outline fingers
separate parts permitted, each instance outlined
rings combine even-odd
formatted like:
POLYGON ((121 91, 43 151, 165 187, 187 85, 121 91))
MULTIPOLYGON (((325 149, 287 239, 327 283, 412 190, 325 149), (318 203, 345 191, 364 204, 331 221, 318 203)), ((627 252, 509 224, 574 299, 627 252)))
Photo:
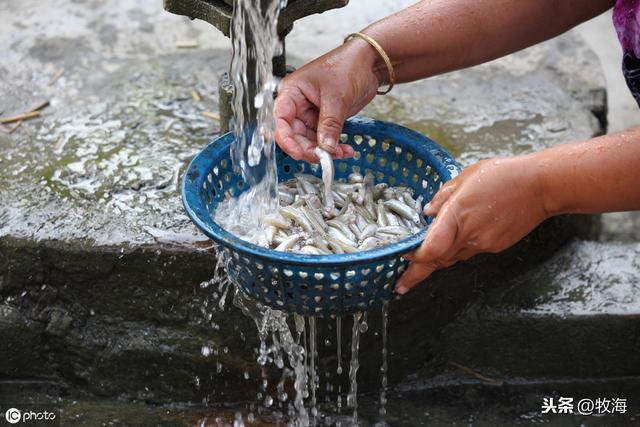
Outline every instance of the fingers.
POLYGON ((440 267, 435 263, 425 264, 411 263, 408 268, 397 282, 395 290, 398 294, 403 295, 429 276, 440 267))
POLYGON ((454 245, 458 229, 458 225, 450 205, 446 205, 438 216, 430 226, 424 241, 417 250, 409 254, 405 255, 405 258, 420 263, 431 263, 443 259, 447 253, 455 253, 454 249, 454 245))
POLYGON ((283 118, 276 119, 276 130, 275 137, 277 142, 284 152, 290 155, 294 160, 302 160, 304 153, 303 148, 299 144, 294 137, 294 133, 289 123, 283 118))
POLYGON ((454 214, 450 205, 445 205, 441 213, 431 225, 425 239, 419 248, 415 251, 409 254, 404 257, 412 262, 407 270, 398 281, 396 285, 396 292, 402 295, 409 291, 418 283, 430 276, 434 271, 443 266, 451 265, 453 262, 453 255, 458 252, 456 244, 456 237, 458 233, 458 226, 454 214))
POLYGON ((446 183, 436 194, 430 202, 426 204, 423 211, 424 215, 431 216, 437 215, 439 211, 444 204, 455 191, 457 187, 455 180, 453 180, 446 183))
POLYGON ((325 150, 333 154, 337 152, 338 142, 347 113, 347 109, 342 101, 342 97, 323 94, 321 101, 317 131, 318 141, 318 145, 325 150))

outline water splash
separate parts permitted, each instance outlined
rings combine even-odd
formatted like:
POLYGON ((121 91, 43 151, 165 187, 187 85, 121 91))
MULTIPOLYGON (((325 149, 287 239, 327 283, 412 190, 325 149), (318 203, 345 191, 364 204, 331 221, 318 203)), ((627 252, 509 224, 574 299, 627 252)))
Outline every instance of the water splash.
POLYGON ((360 330, 361 322, 363 314, 361 313, 357 313, 353 315, 352 339, 351 346, 351 356, 349 376, 350 384, 350 389, 347 398, 347 403, 348 407, 353 408, 353 423, 357 425, 358 414, 357 411, 357 372, 359 368, 359 344, 361 331, 360 330))
POLYGON ((337 369, 336 371, 338 375, 341 375, 343 370, 342 366, 341 343, 342 317, 338 316, 336 319, 336 329, 337 351, 337 369))
POLYGON ((286 6, 286 0, 234 0, 231 34, 232 46, 231 76, 233 84, 232 109, 233 113, 232 130, 235 138, 231 150, 231 158, 236 172, 241 174, 249 189, 239 197, 230 202, 228 207, 220 206, 216 213, 216 221, 235 234, 244 235, 243 231, 258 228, 262 216, 277 209, 277 173, 274 142, 275 126, 273 111, 274 97, 277 81, 273 74, 273 58, 282 53, 283 48, 277 32, 277 23, 280 10, 286 6))
POLYGON ((388 316, 388 301, 385 301, 382 306, 381 312, 382 318, 382 353, 381 376, 382 376, 379 403, 380 403, 379 414, 384 417, 386 414, 387 397, 386 396, 388 383, 387 376, 388 367, 387 360, 387 338, 388 316))

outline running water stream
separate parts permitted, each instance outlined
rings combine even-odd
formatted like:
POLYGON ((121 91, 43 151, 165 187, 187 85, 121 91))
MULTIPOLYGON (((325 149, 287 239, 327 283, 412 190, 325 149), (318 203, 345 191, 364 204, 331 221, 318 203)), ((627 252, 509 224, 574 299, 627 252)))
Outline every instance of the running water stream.
MULTIPOLYGON (((280 10, 287 5, 285 0, 235 0, 231 29, 233 49, 231 73, 234 84, 233 105, 234 119, 232 125, 235 141, 230 151, 234 167, 250 188, 232 202, 219 205, 214 218, 228 230, 239 235, 255 228, 266 213, 274 211, 278 207, 273 114, 273 97, 277 82, 272 71, 272 59, 281 52, 282 47, 277 32, 277 21, 280 10)), ((268 307, 250 298, 237 286, 233 286, 233 304, 254 321, 260 342, 257 352, 257 362, 263 368, 258 403, 264 408, 278 407, 286 409, 287 425, 300 426, 330 424, 339 419, 342 406, 342 381, 348 380, 347 406, 354 409, 351 418, 342 424, 358 424, 357 401, 360 336, 368 330, 367 313, 353 314, 351 349, 348 378, 343 378, 342 357, 342 317, 336 317, 337 376, 333 377, 338 387, 330 384, 332 376, 327 372, 320 374, 318 342, 330 342, 319 337, 319 325, 324 326, 329 319, 291 315, 268 307), (335 398, 327 398, 326 402, 337 402, 334 406, 320 408, 317 397, 321 378, 325 378, 327 394, 337 391, 335 398), (271 396, 266 371, 268 367, 280 369, 282 373, 276 387, 276 399, 271 396), (292 381, 294 395, 290 396, 286 390, 292 381)), ((213 288, 213 298, 204 309, 208 319, 215 329, 214 313, 223 311, 230 285, 226 270, 230 257, 226 251, 217 249, 218 259, 214 278, 200 286, 213 288)), ((380 414, 384 414, 384 394, 386 390, 386 347, 383 351, 381 406, 380 414)), ((386 303, 383 309, 383 345, 386 346, 387 308, 386 303)), ((234 426, 244 426, 242 416, 236 416, 234 426)), ((206 346, 202 348, 203 354, 210 354, 213 350, 206 346)), ((245 378, 250 379, 249 373, 245 372, 245 378)), ((218 362, 217 373, 221 369, 218 362)), ((251 412, 248 419, 254 418, 251 412)))

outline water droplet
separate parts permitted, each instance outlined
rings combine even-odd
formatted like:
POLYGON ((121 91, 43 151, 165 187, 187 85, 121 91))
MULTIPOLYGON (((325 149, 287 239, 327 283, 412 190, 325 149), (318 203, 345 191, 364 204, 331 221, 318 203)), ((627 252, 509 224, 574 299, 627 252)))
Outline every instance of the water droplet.
POLYGON ((272 406, 273 402, 273 398, 269 395, 267 395, 264 400, 264 406, 268 408, 272 406))

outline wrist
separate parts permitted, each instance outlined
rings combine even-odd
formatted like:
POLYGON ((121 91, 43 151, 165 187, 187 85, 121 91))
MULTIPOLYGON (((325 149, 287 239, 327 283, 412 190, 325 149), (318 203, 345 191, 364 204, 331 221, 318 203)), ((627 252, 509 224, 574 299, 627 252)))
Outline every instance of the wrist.
POLYGON ((366 70, 370 75, 376 86, 376 89, 389 82, 388 73, 385 62, 377 51, 369 43, 362 39, 354 37, 346 42, 344 46, 355 59, 354 63, 360 68, 366 70))
POLYGON ((535 167, 535 178, 537 190, 542 208, 546 219, 566 212, 558 196, 556 189, 557 184, 551 175, 552 167, 552 159, 550 159, 545 151, 541 151, 525 156, 531 158, 530 161, 535 167))

